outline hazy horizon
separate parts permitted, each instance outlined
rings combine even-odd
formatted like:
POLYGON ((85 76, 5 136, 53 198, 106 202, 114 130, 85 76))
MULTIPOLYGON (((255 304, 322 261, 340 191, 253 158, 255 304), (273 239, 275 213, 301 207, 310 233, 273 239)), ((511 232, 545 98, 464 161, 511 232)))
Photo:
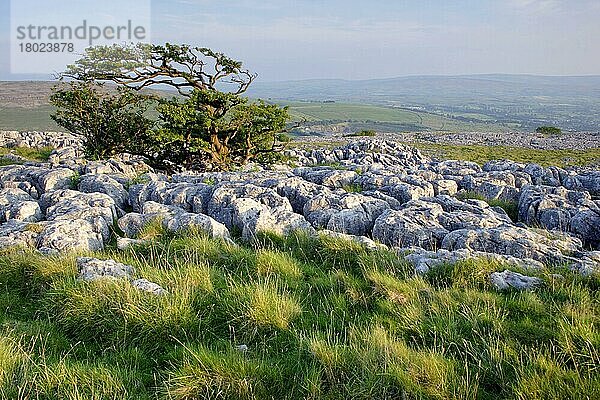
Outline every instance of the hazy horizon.
MULTIPOLYGON (((292 0, 233 0, 225 6, 206 0, 152 0, 152 42, 180 42, 210 47, 243 61, 247 67, 258 73, 262 82, 316 79, 368 80, 415 76, 455 76, 491 74, 558 76, 600 76, 600 46, 595 38, 600 37, 600 2, 592 0, 563 1, 557 0, 458 1, 451 4, 437 0, 426 4, 394 1, 385 1, 365 3, 356 1, 292 0)), ((22 76, 9 73, 10 0, 0 0, 0 80, 38 79, 42 76, 22 76)), ((88 1, 89 9, 98 12, 98 2, 88 1)), ((119 9, 101 9, 103 13, 118 15, 119 9)))
MULTIPOLYGON (((259 83, 263 84, 276 83, 285 83, 317 81, 338 81, 353 82, 380 81, 409 78, 469 78, 488 77, 488 78, 505 76, 508 77, 521 77, 544 78, 600 78, 600 74, 564 75, 525 74, 491 73, 477 73, 473 74, 455 74, 451 75, 439 74, 415 74, 395 76, 377 77, 362 79, 326 78, 310 78, 300 79, 270 80, 260 79, 259 83)), ((0 77, 0 81, 7 82, 52 82, 56 80, 49 77, 31 75, 21 78, 17 75, 16 79, 10 76, 6 77, 0 77)))

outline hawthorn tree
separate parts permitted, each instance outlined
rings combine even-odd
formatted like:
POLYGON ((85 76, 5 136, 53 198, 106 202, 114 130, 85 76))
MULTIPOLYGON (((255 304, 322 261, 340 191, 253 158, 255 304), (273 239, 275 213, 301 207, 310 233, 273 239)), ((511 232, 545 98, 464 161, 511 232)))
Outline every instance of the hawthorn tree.
POLYGON ((57 108, 56 112, 51 115, 52 119, 60 125, 82 137, 86 157, 94 159, 108 158, 124 152, 142 155, 146 155, 146 149, 152 138, 151 131, 156 123, 145 116, 155 99, 151 96, 141 95, 133 90, 124 87, 112 92, 105 90, 101 85, 88 82, 72 82, 67 85, 56 86, 53 90, 50 100, 57 108))
MULTIPOLYGON (((288 110, 262 101, 252 101, 242 96, 257 76, 243 68, 242 62, 234 60, 221 53, 215 52, 207 48, 168 44, 163 45, 136 44, 130 45, 95 46, 87 49, 84 55, 60 75, 60 79, 67 79, 88 83, 92 82, 103 83, 110 82, 137 92, 147 88, 167 89, 174 88, 180 96, 168 99, 160 98, 156 107, 158 114, 157 124, 142 143, 145 147, 142 152, 150 159, 172 167, 181 166, 186 168, 225 169, 255 160, 269 160, 283 148, 284 144, 278 139, 288 120, 288 110)), ((55 103, 60 109, 64 104, 55 103)), ((60 124, 69 129, 68 124, 60 124)))
POLYGON ((563 132, 560 128, 552 126, 541 126, 536 128, 536 133, 539 133, 547 135, 559 135, 563 132))

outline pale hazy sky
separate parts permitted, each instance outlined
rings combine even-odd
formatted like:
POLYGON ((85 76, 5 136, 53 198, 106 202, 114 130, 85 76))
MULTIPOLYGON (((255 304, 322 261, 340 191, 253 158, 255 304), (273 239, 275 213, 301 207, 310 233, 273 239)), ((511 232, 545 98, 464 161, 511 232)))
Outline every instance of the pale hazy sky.
MULTIPOLYGON (((494 73, 520 73, 554 75, 600 74, 600 0, 456 0, 405 1, 304 0, 152 0, 152 41, 157 42, 182 42, 214 48, 242 61, 265 81, 323 78, 366 79, 408 75, 494 73)), ((26 77, 9 75, 8 48, 10 25, 9 0, 0 0, 0 79, 17 79, 26 77)), ((89 1, 90 10, 102 11, 102 1, 89 1)), ((61 0, 39 0, 44 3, 61 0)))

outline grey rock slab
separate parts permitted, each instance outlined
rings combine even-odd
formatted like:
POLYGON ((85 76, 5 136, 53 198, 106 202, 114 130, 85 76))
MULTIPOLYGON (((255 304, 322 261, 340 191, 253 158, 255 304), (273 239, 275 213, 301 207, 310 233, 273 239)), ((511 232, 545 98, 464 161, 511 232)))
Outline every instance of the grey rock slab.
POLYGON ((531 258, 538 261, 546 263, 561 263, 563 260, 563 255, 558 247, 549 239, 539 234, 535 233, 523 228, 511 226, 499 226, 501 227, 477 229, 463 229, 454 231, 447 234, 442 241, 441 247, 448 250, 466 249, 504 255, 508 255, 519 258, 531 258))
POLYGON ((390 208, 389 204, 384 200, 356 193, 343 193, 325 193, 312 198, 304 204, 303 213, 307 221, 311 223, 314 228, 318 229, 323 228, 343 233, 360 236, 370 235, 375 221, 385 210, 390 208))
POLYGON ((67 189, 71 188, 73 180, 72 180, 75 173, 73 170, 66 168, 57 168, 49 171, 43 174, 39 178, 39 188, 42 194, 53 190, 67 189))
POLYGON ((132 286, 133 286, 139 290, 145 292, 155 295, 159 296, 160 295, 164 295, 168 293, 166 290, 159 285, 146 279, 140 278, 142 279, 137 279, 131 282, 132 286))
POLYGON ((26 222, 11 220, 0 225, 0 249, 15 247, 19 247, 28 248, 35 247, 37 236, 38 238, 38 230, 42 228, 36 224, 31 224, 26 222), (33 225, 37 229, 31 229, 33 225))
POLYGON ((190 213, 181 208, 175 206, 163 205, 155 202, 147 201, 142 207, 143 214, 135 213, 129 213, 125 215, 117 221, 118 226, 125 234, 128 238, 135 238, 148 223, 155 220, 160 220, 164 228, 171 231, 179 231, 192 228, 199 229, 214 238, 230 239, 229 231, 225 226, 207 215, 190 213))
POLYGON ((407 203, 401 210, 389 210, 385 211, 376 219, 373 229, 373 238, 378 241, 389 246, 398 247, 405 247, 416 246, 428 249, 432 249, 439 248, 442 239, 448 234, 448 230, 441 225, 438 221, 438 217, 444 213, 442 207, 438 204, 418 200, 407 203))
POLYGON ((496 290, 506 290, 511 288, 519 290, 530 290, 542 284, 542 280, 538 278, 526 276, 509 270, 491 273, 489 278, 492 285, 496 290))
POLYGON ((102 260, 90 257, 78 257, 76 261, 79 273, 78 278, 85 281, 94 281, 100 279, 131 279, 135 271, 133 267, 111 260, 102 260))
POLYGON ((106 232, 101 232, 97 225, 92 224, 90 221, 81 219, 65 220, 59 220, 49 221, 44 227, 41 233, 37 236, 36 245, 37 248, 48 248, 63 252, 78 250, 81 251, 98 251, 103 249, 104 245, 106 232))
POLYGON ((286 235, 296 231, 302 231, 310 233, 315 231, 308 221, 301 215, 285 209, 273 209, 250 198, 237 198, 232 201, 234 226, 242 231, 242 237, 247 240, 251 240, 255 239, 259 232, 270 232, 278 234, 286 235))
POLYGON ((33 222, 40 221, 43 217, 39 203, 26 192, 17 188, 7 188, 0 190, 0 222, 5 222, 11 219, 28 222, 33 222))
POLYGON ((107 175, 95 175, 89 174, 81 177, 79 184, 79 191, 86 193, 104 193, 113 199, 116 206, 121 209, 125 209, 129 202, 129 194, 121 183, 107 175))

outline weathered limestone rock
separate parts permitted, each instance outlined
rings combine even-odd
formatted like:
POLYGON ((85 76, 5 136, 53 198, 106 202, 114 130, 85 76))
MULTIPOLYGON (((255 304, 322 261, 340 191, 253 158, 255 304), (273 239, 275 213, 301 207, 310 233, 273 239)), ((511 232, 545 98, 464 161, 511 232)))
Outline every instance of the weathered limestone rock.
POLYGON ((155 295, 159 296, 160 295, 164 295, 168 293, 166 290, 159 285, 142 278, 143 279, 137 279, 131 282, 133 286, 142 291, 155 295))
POLYGON ((534 186, 525 186, 522 191, 519 201, 519 219, 530 225, 536 225, 547 229, 573 233, 584 241, 596 247, 600 246, 600 206, 594 202, 588 192, 574 191, 568 190, 562 187, 534 186))
POLYGON ((60 219, 51 221, 44 225, 42 232, 37 236, 36 247, 41 248, 52 249, 64 252, 77 250, 82 251, 98 251, 104 249, 105 236, 109 233, 101 231, 105 226, 99 227, 84 219, 60 219))
POLYGON ((68 189, 71 188, 73 180, 74 172, 73 170, 66 168, 56 168, 58 169, 53 169, 41 175, 39 179, 39 188, 41 193, 45 193, 54 190, 68 189))
POLYGON ((104 193, 113 199, 116 206, 121 209, 125 209, 128 204, 129 193, 125 189, 121 183, 107 175, 102 174, 100 175, 93 175, 85 175, 81 177, 79 185, 79 191, 86 193, 104 193))
POLYGON ((189 212, 200 213, 206 213, 208 204, 215 187, 204 183, 188 183, 184 182, 176 183, 172 183, 161 180, 157 180, 146 184, 133 185, 130 189, 129 194, 129 201, 132 206, 133 211, 140 212, 144 203, 148 201, 152 201, 163 204, 177 206, 189 212))
POLYGON ((164 228, 171 231, 179 231, 192 228, 199 229, 214 238, 230 239, 229 232, 225 226, 206 215, 189 213, 179 207, 164 205, 150 201, 145 203, 142 208, 142 214, 136 213, 129 213, 119 219, 117 223, 120 229, 130 238, 136 237, 145 226, 152 221, 156 220, 160 220, 164 228))
POLYGON ((8 222, 0 225, 0 249, 15 247, 21 247, 26 248, 35 246, 37 235, 38 237, 40 226, 34 224, 13 220, 9 220, 8 222))
POLYGON ((451 196, 455 195, 458 191, 458 186, 456 182, 457 181, 446 179, 433 180, 432 184, 434 191, 435 196, 442 195, 447 195, 451 196))
POLYGON ((310 182, 325 186, 332 188, 343 188, 344 186, 352 184, 358 175, 356 172, 348 170, 338 170, 325 167, 320 167, 310 168, 304 167, 302 168, 298 168, 294 170, 295 174, 310 182))
POLYGON ((403 257, 415 267, 415 272, 419 274, 426 274, 429 270, 444 264, 454 264, 460 261, 485 259, 508 265, 530 270, 540 270, 544 268, 544 264, 538 261, 528 258, 523 259, 510 256, 496 254, 476 251, 471 251, 467 249, 461 249, 453 251, 442 249, 435 251, 427 251, 417 247, 405 249, 398 249, 398 253, 410 252, 403 257))
POLYGON ((388 210, 383 212, 376 220, 373 229, 373 238, 378 241, 389 246, 398 247, 405 247, 416 246, 428 249, 433 249, 438 248, 443 238, 448 234, 448 230, 441 225, 438 221, 438 217, 444 213, 442 207, 438 204, 418 200, 407 203, 401 210, 388 210))
POLYGON ((131 279, 135 271, 133 267, 125 264, 119 263, 113 260, 102 260, 90 257, 78 257, 76 261, 79 273, 79 279, 86 281, 94 281, 100 279, 131 279))
POLYGON ((26 192, 17 188, 8 188, 0 190, 0 222, 5 222, 12 219, 19 221, 32 222, 40 221, 43 217, 39 204, 26 192))
POLYGON ((512 288, 519 290, 528 290, 534 288, 542 283, 541 279, 535 277, 531 277, 507 270, 500 272, 495 272, 490 275, 490 282, 496 290, 506 290, 512 288))
POLYGON ((316 228, 324 228, 329 230, 353 235, 362 236, 369 235, 372 230, 374 222, 382 213, 390 207, 386 201, 370 197, 355 193, 350 193, 338 194, 330 193, 318 195, 306 202, 303 211, 305 218, 316 228))
POLYGON ((553 244, 551 240, 541 235, 535 233, 523 228, 512 226, 501 226, 495 228, 473 229, 462 229, 451 232, 444 237, 441 247, 448 250, 466 249, 513 256, 521 259, 530 258, 542 262, 555 263, 559 263, 563 261, 563 255, 557 246, 553 244))

